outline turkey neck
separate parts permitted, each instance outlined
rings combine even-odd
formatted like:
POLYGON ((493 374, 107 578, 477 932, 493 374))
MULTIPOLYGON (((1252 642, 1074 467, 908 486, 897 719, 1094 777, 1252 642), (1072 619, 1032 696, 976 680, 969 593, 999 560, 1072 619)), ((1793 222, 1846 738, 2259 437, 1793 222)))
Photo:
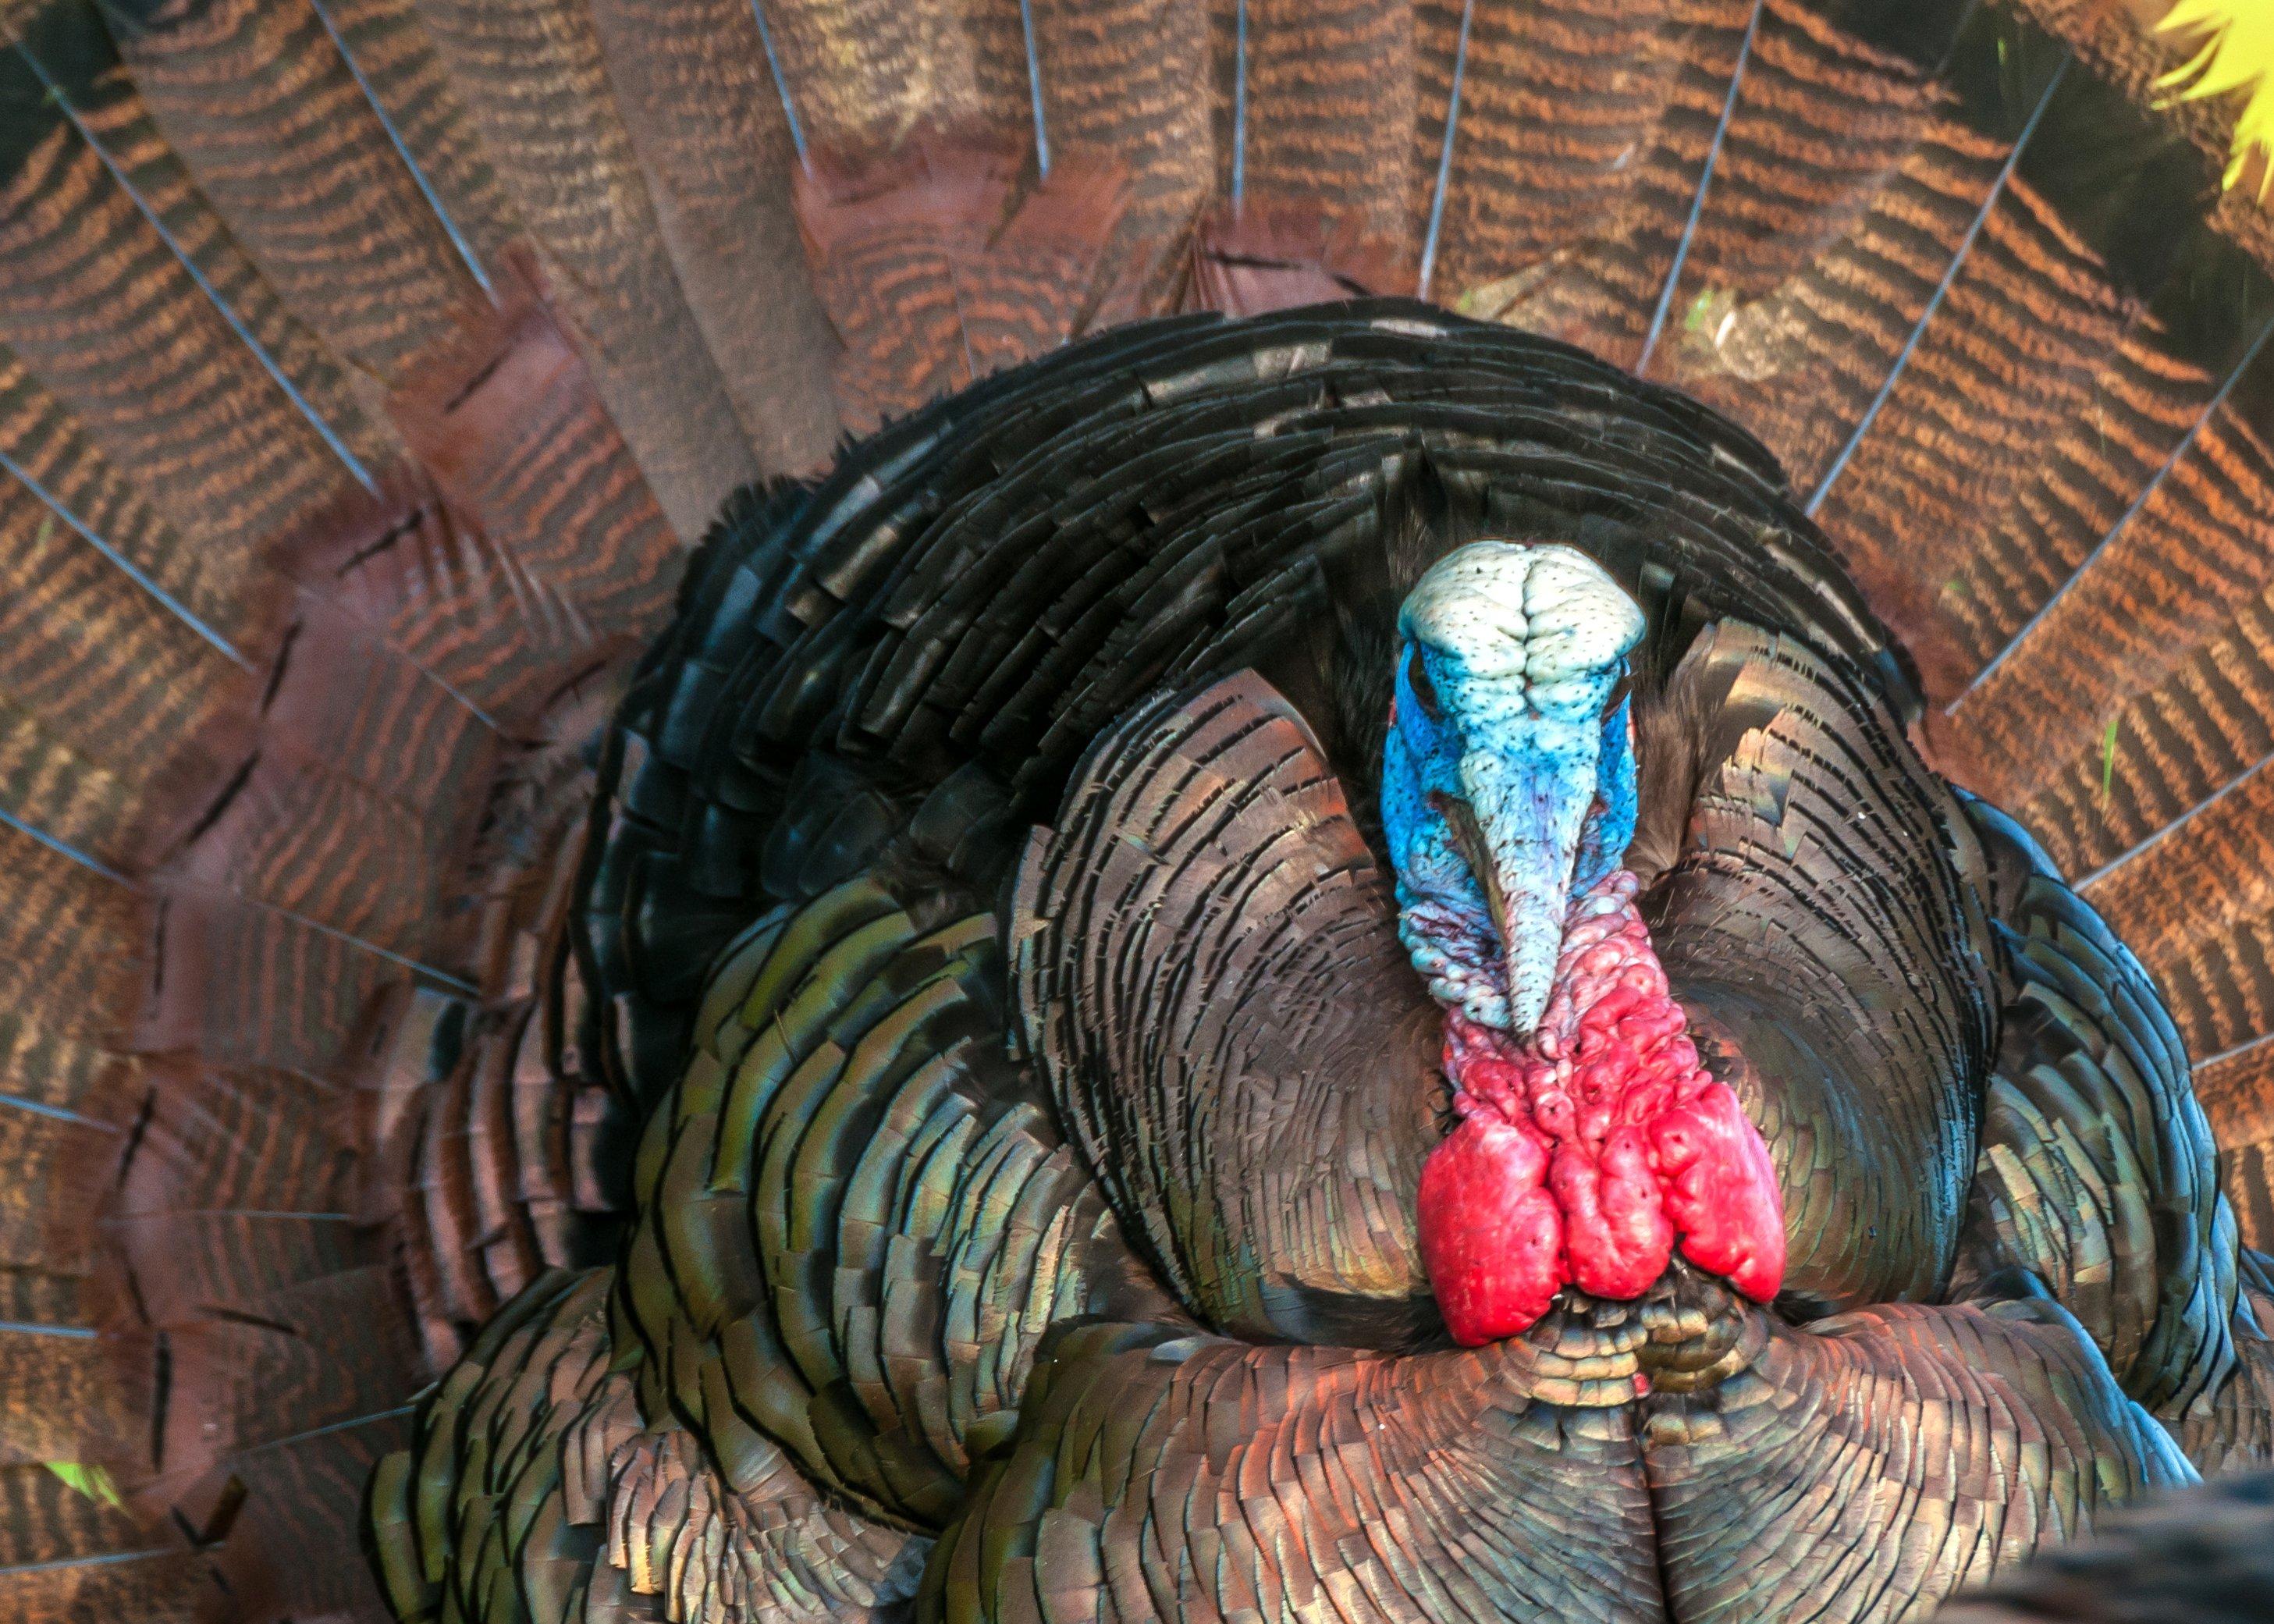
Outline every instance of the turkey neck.
POLYGON ((1525 1041, 1447 1011, 1445 1063, 1460 1124, 1430 1155, 1419 1182, 1419 1209, 1422 1251, 1444 1320, 1455 1340, 1472 1345, 1520 1332, 1537 1322, 1565 1286, 1615 1301, 1638 1298, 1667 1273, 1675 1252, 1762 1303, 1775 1296, 1785 1260, 1781 1205, 1767 1150, 1730 1091, 1704 1070, 1636 906, 1636 876, 1616 869, 1573 900, 1567 915, 1554 988, 1539 1030, 1525 1041))

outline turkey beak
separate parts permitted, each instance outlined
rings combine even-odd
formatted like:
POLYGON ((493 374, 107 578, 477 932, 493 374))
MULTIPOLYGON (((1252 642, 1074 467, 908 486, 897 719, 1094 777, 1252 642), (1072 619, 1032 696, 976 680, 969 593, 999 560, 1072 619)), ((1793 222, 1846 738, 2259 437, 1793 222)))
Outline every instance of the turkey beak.
POLYGON ((1582 831, 1596 792, 1592 763, 1564 763, 1551 774, 1517 768, 1498 755, 1461 763, 1466 797, 1443 797, 1440 804, 1455 846, 1479 883, 1501 944, 1506 966, 1510 1030, 1525 1038, 1535 1031, 1547 1006, 1555 981, 1582 831))

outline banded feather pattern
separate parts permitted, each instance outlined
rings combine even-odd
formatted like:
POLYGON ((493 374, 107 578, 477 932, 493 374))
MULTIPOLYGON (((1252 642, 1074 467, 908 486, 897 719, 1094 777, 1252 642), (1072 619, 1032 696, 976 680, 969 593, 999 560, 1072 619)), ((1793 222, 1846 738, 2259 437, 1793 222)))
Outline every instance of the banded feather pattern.
POLYGON ((384 124, 312 8, 250 0, 241 4, 154 9, 118 28, 122 60, 160 132, 233 224, 282 299, 336 355, 383 378, 442 336, 477 283, 386 134, 384 124))
POLYGON ((558 264, 551 294, 591 341, 584 352, 593 389, 633 453, 653 495, 683 539, 696 537, 728 492, 761 472, 742 425, 682 292, 608 80, 596 26, 586 7, 543 0, 501 4, 417 0, 418 13, 491 159, 508 184, 541 254, 558 264))

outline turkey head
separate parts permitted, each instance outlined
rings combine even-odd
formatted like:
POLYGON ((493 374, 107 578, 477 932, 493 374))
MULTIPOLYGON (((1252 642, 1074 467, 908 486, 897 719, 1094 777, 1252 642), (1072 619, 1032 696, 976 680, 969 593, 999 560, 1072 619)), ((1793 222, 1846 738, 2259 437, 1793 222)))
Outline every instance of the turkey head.
POLYGON ((1645 630, 1645 616, 1599 566, 1573 548, 1478 541, 1433 566, 1400 611, 1398 674, 1383 766, 1383 823, 1398 876, 1399 929, 1415 967, 1449 1011, 1444 1068, 1456 1087, 1459 1127, 1430 1155, 1419 1185, 1420 1244, 1449 1331, 1471 1345, 1525 1331, 1568 1282, 1599 1298, 1637 1298, 1664 1274, 1675 1249, 1759 1302, 1774 1297, 1786 1247, 1778 1192, 1766 1148, 1729 1089, 1703 1069, 1635 904, 1636 881, 1622 866, 1636 825, 1637 793, 1627 659, 1645 630))

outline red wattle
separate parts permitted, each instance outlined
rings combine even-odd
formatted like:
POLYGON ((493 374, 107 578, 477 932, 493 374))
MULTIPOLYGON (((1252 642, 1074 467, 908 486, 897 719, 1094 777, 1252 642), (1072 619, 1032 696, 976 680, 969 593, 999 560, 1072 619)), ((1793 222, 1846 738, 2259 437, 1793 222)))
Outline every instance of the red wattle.
POLYGON ((1425 1266, 1448 1325, 1531 1324, 1545 1314, 1562 1281, 1563 1216, 1544 1184, 1547 1157, 1545 1140, 1530 1128, 1475 1113, 1465 1119, 1428 1158, 1421 1173, 1421 1211, 1463 1214, 1458 1222, 1420 1226, 1425 1266))
POLYGON ((1776 1294, 1786 1258, 1781 1198, 1767 1149, 1731 1091, 1703 1070, 1635 906, 1636 878, 1620 870, 1576 900, 1568 916, 1555 988, 1538 1034, 1526 1044, 1448 1011, 1445 1061, 1463 1121, 1425 1162, 1418 1196, 1420 1250, 1449 1331, 1467 1346, 1516 1335, 1540 1319, 1564 1284, 1603 1298, 1638 1297, 1663 1274, 1675 1251, 1758 1302, 1776 1294))
POLYGON ((1690 1105, 1667 1113, 1652 1128, 1659 1164, 1664 1172, 1665 1210, 1683 1236, 1683 1254, 1704 1270, 1727 1278, 1738 1290, 1758 1301, 1767 1301, 1778 1291, 1786 1257, 1780 1191, 1766 1146, 1726 1085, 1713 1081, 1690 1105))

